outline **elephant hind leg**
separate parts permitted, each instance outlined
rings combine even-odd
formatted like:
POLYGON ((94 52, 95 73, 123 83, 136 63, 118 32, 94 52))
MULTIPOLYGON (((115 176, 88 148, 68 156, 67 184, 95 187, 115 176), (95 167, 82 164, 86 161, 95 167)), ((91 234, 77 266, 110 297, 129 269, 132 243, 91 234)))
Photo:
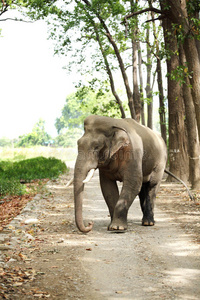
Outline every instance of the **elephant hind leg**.
POLYGON ((154 202, 156 195, 157 185, 151 186, 151 183, 149 182, 145 182, 147 183, 143 183, 141 190, 139 194, 141 208, 143 213, 142 225, 147 226, 152 226, 155 224, 154 217, 154 202))

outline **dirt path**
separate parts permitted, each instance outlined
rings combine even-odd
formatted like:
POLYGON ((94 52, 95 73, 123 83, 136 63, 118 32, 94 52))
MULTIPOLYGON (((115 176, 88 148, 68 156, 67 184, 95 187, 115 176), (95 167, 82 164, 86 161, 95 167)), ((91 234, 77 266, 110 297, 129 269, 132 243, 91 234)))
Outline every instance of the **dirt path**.
MULTIPOLYGON (((84 218, 86 222, 93 220, 95 224, 92 232, 86 235, 79 233, 74 224, 74 220, 72 187, 66 189, 65 185, 69 177, 63 177, 55 182, 49 182, 46 195, 38 195, 7 228, 0 236, 0 240, 2 244, 0 259, 0 269, 4 274, 4 281, 0 282, 0 294, 3 299, 30 299, 43 298, 63 300, 72 299, 107 299, 111 300, 118 299, 135 300, 152 299, 200 299, 200 249, 197 236, 190 227, 189 232, 181 227, 180 219, 172 212, 166 214, 163 210, 156 208, 155 213, 156 225, 152 227, 141 227, 141 213, 138 199, 130 208, 128 230, 125 234, 115 234, 107 231, 107 226, 109 222, 108 211, 100 191, 97 173, 92 180, 86 185, 84 207, 84 218)), ((158 204, 170 193, 165 186, 158 199, 158 204)), ((194 218, 199 217, 199 213, 195 211, 194 218)), ((183 221, 186 215, 182 214, 183 221)), ((200 223, 196 222, 196 226, 200 223)))

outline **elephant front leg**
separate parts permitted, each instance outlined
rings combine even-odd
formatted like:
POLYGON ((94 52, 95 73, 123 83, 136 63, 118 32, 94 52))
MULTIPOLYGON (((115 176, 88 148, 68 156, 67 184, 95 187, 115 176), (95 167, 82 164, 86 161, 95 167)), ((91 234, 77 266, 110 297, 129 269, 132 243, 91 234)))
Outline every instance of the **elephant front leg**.
POLYGON ((133 201, 140 191, 141 185, 140 183, 136 182, 135 184, 131 183, 123 185, 122 191, 118 200, 115 207, 112 221, 108 228, 108 230, 118 232, 123 232, 127 230, 127 219, 128 211, 133 201))
POLYGON ((99 170, 101 190, 109 210, 110 216, 112 222, 115 207, 117 202, 119 198, 119 192, 118 187, 116 181, 114 181, 105 176, 103 172, 100 170, 99 170))
POLYGON ((111 223, 108 227, 109 232, 110 231, 123 232, 127 230, 127 218, 128 210, 127 201, 124 199, 119 199, 115 207, 113 217, 111 221, 111 223))

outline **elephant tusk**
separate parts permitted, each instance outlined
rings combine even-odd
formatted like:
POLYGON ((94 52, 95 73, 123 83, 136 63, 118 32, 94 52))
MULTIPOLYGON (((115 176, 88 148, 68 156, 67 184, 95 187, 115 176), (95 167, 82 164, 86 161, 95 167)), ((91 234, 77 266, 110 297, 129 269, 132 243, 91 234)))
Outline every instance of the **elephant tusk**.
POLYGON ((91 169, 88 173, 86 177, 83 181, 83 183, 85 183, 89 182, 92 177, 93 177, 95 170, 96 169, 91 169))
POLYGON ((74 180, 74 178, 71 178, 66 185, 66 187, 70 186, 73 182, 74 180))

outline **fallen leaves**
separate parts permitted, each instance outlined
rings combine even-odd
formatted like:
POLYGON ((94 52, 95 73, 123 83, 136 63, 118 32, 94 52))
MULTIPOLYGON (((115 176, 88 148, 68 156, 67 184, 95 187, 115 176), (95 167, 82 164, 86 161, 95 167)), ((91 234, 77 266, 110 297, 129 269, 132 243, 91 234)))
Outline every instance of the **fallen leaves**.
POLYGON ((6 201, 0 205, 0 230, 2 230, 6 225, 10 223, 12 219, 20 213, 20 212, 30 200, 32 200, 33 197, 29 195, 24 195, 22 196, 16 196, 8 197, 4 200, 6 201))
POLYGON ((19 267, 11 268, 2 268, 1 266, 0 271, 0 296, 4 299, 10 299, 8 295, 16 292, 16 288, 21 286, 28 281, 32 281, 35 279, 35 275, 36 273, 34 269, 30 268, 28 268, 24 270, 23 269, 19 267))
POLYGON ((34 276, 41 275, 42 272, 39 274, 34 269, 30 268, 23 269, 19 267, 9 268, 2 268, 1 266, 0 271, 0 299, 12 299, 12 295, 17 295, 19 291, 19 289, 21 289, 20 294, 23 294, 27 296, 32 296, 36 298, 50 298, 50 294, 48 292, 42 291, 36 288, 28 289, 22 287, 25 283, 33 281, 36 277, 34 276))
POLYGON ((28 193, 20 196, 7 196, 2 199, 0 205, 0 231, 8 224, 10 223, 13 218, 17 216, 26 205, 29 201, 31 201, 36 194, 43 188, 47 181, 47 179, 42 179, 44 180, 34 180, 33 182, 29 183, 26 184, 28 193))

